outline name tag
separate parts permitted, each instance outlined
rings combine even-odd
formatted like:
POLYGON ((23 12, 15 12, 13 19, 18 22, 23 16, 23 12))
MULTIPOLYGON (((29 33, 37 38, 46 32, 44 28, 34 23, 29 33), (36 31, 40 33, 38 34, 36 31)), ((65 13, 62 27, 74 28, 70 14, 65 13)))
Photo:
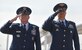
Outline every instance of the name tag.
POLYGON ((16 31, 16 33, 21 33, 21 31, 16 31))
POLYGON ((18 34, 15 36, 19 38, 21 36, 18 34))

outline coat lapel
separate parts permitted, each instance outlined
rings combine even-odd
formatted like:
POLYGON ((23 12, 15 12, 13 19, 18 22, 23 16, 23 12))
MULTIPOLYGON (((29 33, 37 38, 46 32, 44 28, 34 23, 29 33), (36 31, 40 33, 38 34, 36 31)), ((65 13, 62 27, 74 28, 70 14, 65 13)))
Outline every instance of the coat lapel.
POLYGON ((30 31, 32 26, 29 22, 28 26, 28 30, 26 31, 30 31))
POLYGON ((69 25, 69 21, 66 20, 66 27, 68 28, 69 25))

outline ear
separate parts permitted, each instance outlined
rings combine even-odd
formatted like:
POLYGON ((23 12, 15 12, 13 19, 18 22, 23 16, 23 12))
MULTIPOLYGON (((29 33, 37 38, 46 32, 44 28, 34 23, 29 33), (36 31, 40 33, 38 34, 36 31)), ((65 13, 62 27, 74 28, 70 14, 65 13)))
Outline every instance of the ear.
POLYGON ((18 18, 21 19, 21 17, 18 18))
POLYGON ((30 17, 31 16, 28 16, 28 20, 30 17))

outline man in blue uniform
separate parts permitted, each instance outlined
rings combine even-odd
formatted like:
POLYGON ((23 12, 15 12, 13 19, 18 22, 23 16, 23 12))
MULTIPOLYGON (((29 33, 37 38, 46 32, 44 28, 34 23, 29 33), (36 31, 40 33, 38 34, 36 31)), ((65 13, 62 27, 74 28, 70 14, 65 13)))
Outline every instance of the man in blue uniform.
POLYGON ((40 38, 39 27, 28 22, 30 21, 28 21, 30 17, 29 15, 31 14, 32 10, 28 7, 21 7, 19 8, 18 8, 17 12, 16 10, 17 16, 16 17, 8 21, 0 30, 2 33, 9 34, 13 35, 13 40, 11 45, 10 50, 36 50, 34 49, 38 50, 41 50, 41 45, 40 38), (18 16, 19 18, 21 22, 22 23, 12 23, 17 20, 18 16), (35 42, 35 46, 34 44, 35 42), (35 49, 35 47, 36 47, 36 48, 35 49))
POLYGON ((73 47, 73 43, 74 41, 74 46, 75 50, 80 50, 79 39, 76 27, 75 23, 71 21, 66 20, 65 18, 67 7, 68 6, 64 3, 58 3, 54 8, 53 10, 56 12, 48 18, 43 25, 42 29, 43 28, 45 30, 50 32, 52 36, 52 43, 50 49, 51 50, 74 50, 73 47), (55 21, 53 20, 57 14, 58 16, 58 21, 55 21))

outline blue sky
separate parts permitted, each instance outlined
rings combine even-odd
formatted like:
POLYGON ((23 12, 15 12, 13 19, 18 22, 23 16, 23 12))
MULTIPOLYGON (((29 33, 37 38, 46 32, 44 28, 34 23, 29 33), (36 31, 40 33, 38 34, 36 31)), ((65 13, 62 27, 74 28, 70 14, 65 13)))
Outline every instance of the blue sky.
MULTIPOLYGON (((50 15, 54 13, 53 11, 53 7, 58 3, 62 2, 67 4, 68 6, 66 18, 68 20, 74 21, 76 24, 77 25, 82 24, 82 14, 81 16, 82 10, 81 11, 82 7, 82 2, 81 4, 82 1, 80 0, 0 0, 0 21, 1 19, 0 24, 1 22, 0 26, 1 26, 6 22, 16 16, 16 13, 15 13, 18 8, 22 6, 26 6, 31 8, 32 10, 32 15, 31 13, 30 18, 29 22, 30 22, 37 25, 41 27, 43 23, 50 15)), ((19 20, 15 21, 18 22, 19 22, 19 20)))

